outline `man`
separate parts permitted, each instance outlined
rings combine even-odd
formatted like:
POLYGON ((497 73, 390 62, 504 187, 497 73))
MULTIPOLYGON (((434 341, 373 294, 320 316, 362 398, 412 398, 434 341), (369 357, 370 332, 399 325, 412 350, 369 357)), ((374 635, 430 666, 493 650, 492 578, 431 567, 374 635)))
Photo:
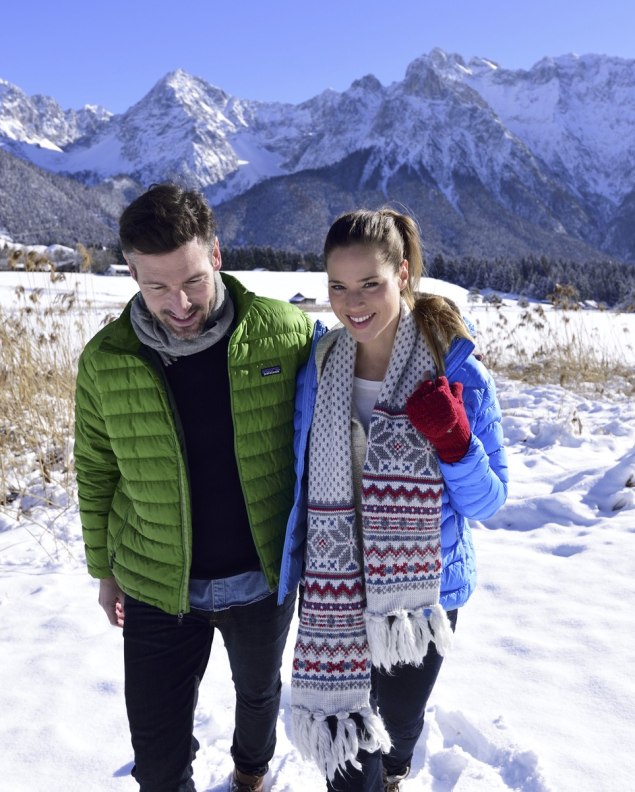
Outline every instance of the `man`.
POLYGON ((225 642, 236 692, 231 792, 261 792, 274 747, 281 686, 280 664, 294 605, 292 595, 278 607, 276 593, 285 527, 293 495, 293 407, 296 371, 307 359, 313 334, 309 318, 292 305, 250 294, 236 279, 220 274, 221 256, 212 212, 200 194, 166 184, 152 186, 124 211, 119 222, 122 252, 140 289, 119 317, 90 340, 80 357, 77 382, 75 456, 82 522, 89 573, 100 580, 99 601, 112 624, 123 627, 126 703, 135 757, 134 775, 143 792, 194 791, 191 763, 198 745, 193 735, 194 708, 216 628, 225 642))

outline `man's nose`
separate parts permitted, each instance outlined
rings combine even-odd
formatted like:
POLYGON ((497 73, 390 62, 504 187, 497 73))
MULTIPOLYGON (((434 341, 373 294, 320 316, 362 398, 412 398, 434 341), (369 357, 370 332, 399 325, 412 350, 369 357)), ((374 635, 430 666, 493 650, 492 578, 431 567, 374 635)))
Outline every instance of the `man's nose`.
POLYGON ((170 297, 170 308, 174 311, 181 311, 189 309, 191 307, 191 303, 187 294, 182 288, 180 290, 173 292, 170 297))

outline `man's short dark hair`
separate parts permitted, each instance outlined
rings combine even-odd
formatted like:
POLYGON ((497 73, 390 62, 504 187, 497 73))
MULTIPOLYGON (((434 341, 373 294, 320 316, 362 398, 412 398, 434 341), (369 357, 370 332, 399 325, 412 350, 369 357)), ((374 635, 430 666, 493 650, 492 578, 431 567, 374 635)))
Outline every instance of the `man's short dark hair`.
POLYGON ((185 189, 171 183, 152 184, 148 190, 133 201, 122 213, 119 223, 120 244, 124 254, 135 250, 145 254, 161 254, 170 252, 195 239, 212 247, 215 239, 216 225, 213 213, 203 195, 199 191, 185 189))

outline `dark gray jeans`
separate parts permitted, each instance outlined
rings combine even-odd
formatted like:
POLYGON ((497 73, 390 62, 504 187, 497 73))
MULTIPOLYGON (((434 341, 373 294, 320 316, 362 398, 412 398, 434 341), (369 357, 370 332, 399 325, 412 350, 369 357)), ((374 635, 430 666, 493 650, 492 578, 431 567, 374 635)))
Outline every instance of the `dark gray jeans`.
MULTIPOLYGON (((348 765, 344 773, 337 773, 332 782, 327 782, 327 792, 383 792, 384 788, 382 777, 384 768, 389 775, 400 775, 410 767, 415 747, 423 729, 425 710, 444 658, 437 653, 435 646, 431 641, 423 662, 420 666, 400 665, 393 668, 390 673, 373 668, 371 674, 371 703, 374 709, 378 709, 391 738, 392 748, 388 754, 360 752, 357 757, 362 766, 361 772, 348 765)), ((457 610, 448 611, 448 617, 454 631, 457 619, 457 610)))
POLYGON ((294 608, 294 598, 289 596, 281 607, 276 604, 276 593, 257 602, 220 611, 192 611, 180 620, 156 608, 129 597, 125 600, 124 646, 126 703, 135 758, 134 776, 140 785, 140 792, 183 792, 194 789, 191 766, 198 744, 193 737, 193 722, 199 684, 206 670, 215 630, 220 632, 227 650, 236 696, 235 723, 231 753, 237 768, 248 774, 264 774, 274 753, 281 687, 280 670, 283 653, 294 608))

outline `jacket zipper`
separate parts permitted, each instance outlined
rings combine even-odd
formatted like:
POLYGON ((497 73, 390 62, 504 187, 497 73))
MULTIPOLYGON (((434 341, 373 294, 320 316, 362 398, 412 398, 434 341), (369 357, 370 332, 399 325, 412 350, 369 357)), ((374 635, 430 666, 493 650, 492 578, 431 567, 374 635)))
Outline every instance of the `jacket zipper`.
POLYGON ((187 505, 184 493, 184 467, 183 460, 180 448, 177 448, 177 457, 179 461, 179 488, 181 503, 181 529, 182 549, 184 558, 183 571, 181 582, 178 623, 181 627, 184 613, 187 608, 189 595, 187 590, 189 586, 189 571, 191 563, 191 556, 186 523, 189 519, 187 511, 187 505))

